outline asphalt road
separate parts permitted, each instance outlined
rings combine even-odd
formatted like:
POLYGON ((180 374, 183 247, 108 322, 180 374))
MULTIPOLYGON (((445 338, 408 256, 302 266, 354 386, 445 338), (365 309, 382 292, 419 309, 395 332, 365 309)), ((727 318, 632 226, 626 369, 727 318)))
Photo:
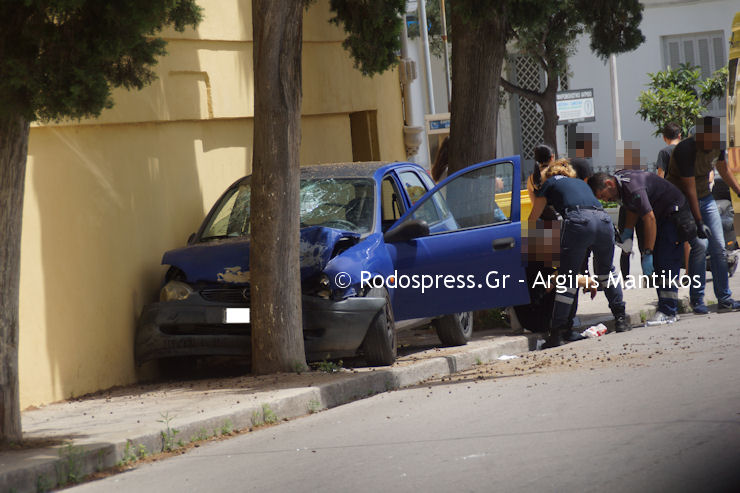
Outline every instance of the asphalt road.
POLYGON ((631 492, 738 491, 740 483, 740 313, 700 317, 690 316, 671 326, 640 329, 574 344, 480 367, 454 377, 409 389, 386 393, 293 421, 194 449, 189 453, 78 487, 74 491, 196 491, 247 491, 270 492, 328 491, 376 492, 393 491, 627 491, 631 492))

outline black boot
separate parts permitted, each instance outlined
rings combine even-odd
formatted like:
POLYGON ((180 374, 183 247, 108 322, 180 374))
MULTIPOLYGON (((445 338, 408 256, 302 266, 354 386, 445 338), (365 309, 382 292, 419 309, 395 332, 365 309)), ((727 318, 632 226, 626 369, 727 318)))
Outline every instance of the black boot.
POLYGON ((627 319, 625 313, 615 314, 615 332, 624 332, 628 331, 632 329, 631 325, 627 319))
POLYGON ((557 347, 563 344, 561 336, 561 331, 558 327, 558 329, 550 329, 550 330, 544 344, 543 343, 542 349, 545 349, 557 347))

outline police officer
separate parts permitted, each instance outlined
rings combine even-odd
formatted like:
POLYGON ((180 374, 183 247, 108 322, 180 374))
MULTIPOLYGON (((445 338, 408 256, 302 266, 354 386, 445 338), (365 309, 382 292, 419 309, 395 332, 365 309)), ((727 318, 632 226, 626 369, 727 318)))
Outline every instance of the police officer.
POLYGON ((639 218, 643 219, 642 239, 643 247, 641 252, 643 274, 647 276, 655 276, 658 299, 658 308, 653 318, 646 325, 657 325, 675 322, 678 318, 678 286, 676 282, 682 265, 683 243, 696 237, 696 225, 687 202, 682 192, 676 187, 656 174, 640 170, 625 170, 616 171, 613 176, 606 173, 596 173, 589 181, 589 185, 597 198, 607 201, 620 201, 626 212, 625 227, 622 234, 623 238, 632 237, 632 229, 639 218))
POLYGON ((544 182, 538 191, 529 219, 531 223, 539 218, 546 205, 552 205, 563 218, 560 245, 560 265, 558 271, 560 281, 554 305, 550 330, 545 347, 554 347, 561 344, 561 333, 569 328, 572 308, 577 290, 577 276, 589 249, 593 252, 595 275, 600 287, 604 290, 609 302, 609 306, 615 318, 615 328, 619 333, 631 329, 626 319, 621 287, 620 283, 610 282, 610 274, 614 269, 612 262, 614 254, 614 228, 610 218, 585 182, 576 178, 576 173, 566 160, 559 160, 543 171, 544 182))

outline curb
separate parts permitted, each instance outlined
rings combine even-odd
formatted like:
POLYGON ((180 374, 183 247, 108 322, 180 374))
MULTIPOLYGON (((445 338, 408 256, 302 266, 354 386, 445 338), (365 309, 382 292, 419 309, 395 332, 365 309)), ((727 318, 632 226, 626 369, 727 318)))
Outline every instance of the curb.
MULTIPOLYGON (((103 442, 71 444, 17 452, 13 454, 21 465, 0 472, 0 491, 29 492, 47 491, 71 481, 76 482, 90 474, 111 468, 144 447, 149 451, 164 450, 165 440, 176 449, 179 441, 186 443, 212 430, 216 434, 227 434, 226 430, 240 430, 262 424, 283 421, 342 405, 380 393, 418 384, 432 377, 445 376, 471 368, 481 362, 490 362, 505 354, 521 354, 535 349, 537 334, 518 336, 511 336, 506 339, 477 347, 468 347, 459 352, 414 362, 405 366, 386 367, 362 373, 349 375, 346 379, 295 390, 291 395, 279 397, 265 402, 245 404, 238 409, 228 412, 215 410, 177 420, 177 431, 168 436, 160 429, 131 436, 120 433, 103 442)), ((170 429, 168 420, 165 429, 170 429)))

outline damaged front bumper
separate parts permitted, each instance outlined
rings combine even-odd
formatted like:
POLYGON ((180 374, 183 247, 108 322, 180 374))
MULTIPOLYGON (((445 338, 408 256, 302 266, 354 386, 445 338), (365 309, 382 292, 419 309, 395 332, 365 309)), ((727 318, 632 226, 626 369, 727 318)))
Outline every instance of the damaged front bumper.
MULTIPOLYGON (((144 307, 136 332, 135 345, 135 361, 138 366, 149 360, 169 357, 206 355, 219 356, 251 356, 251 324, 225 324, 225 308, 247 308, 246 304, 240 305, 208 302, 195 293, 185 300, 153 303, 144 307)), ((362 343, 370 324, 384 306, 385 298, 365 298, 353 297, 337 301, 302 295, 303 330, 306 355, 309 360, 324 359, 353 356, 362 343)))

